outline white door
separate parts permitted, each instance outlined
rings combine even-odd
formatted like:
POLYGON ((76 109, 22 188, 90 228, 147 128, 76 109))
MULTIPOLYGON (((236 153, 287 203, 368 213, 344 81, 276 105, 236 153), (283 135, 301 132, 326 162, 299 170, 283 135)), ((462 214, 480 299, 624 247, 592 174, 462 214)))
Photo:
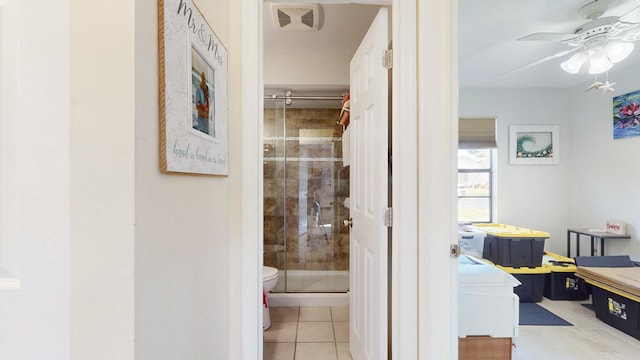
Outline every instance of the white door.
POLYGON ((388 295, 387 282, 387 250, 388 242, 387 229, 384 223, 384 215, 388 200, 388 72, 383 63, 385 51, 388 47, 388 10, 381 8, 351 61, 350 70, 350 116, 351 148, 350 190, 352 226, 350 236, 350 350, 354 360, 387 358, 387 299, 388 295))

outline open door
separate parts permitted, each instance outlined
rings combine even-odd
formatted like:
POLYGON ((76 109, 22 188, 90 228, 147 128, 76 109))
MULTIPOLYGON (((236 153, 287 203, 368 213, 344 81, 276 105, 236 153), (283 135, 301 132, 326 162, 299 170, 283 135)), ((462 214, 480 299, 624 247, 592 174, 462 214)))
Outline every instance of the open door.
POLYGON ((387 227, 384 220, 388 202, 388 71, 384 63, 385 53, 388 48, 388 9, 381 8, 351 61, 350 68, 350 123, 351 131, 350 208, 352 217, 350 239, 350 350, 354 360, 387 358, 388 305, 388 247, 387 227))

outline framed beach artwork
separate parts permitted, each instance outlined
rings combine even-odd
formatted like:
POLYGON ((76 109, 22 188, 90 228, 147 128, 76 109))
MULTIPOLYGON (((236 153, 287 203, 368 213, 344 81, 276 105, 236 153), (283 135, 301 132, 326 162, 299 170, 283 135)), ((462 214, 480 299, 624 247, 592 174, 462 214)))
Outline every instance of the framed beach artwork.
POLYGON ((552 165, 559 164, 559 126, 555 125, 545 126, 527 126, 513 125, 509 127, 510 134, 509 141, 509 154, 510 164, 517 165, 552 165))
POLYGON ((228 137, 227 82, 228 76, 227 51, 207 22, 203 15, 191 0, 158 0, 159 36, 160 104, 160 168, 165 173, 209 175, 228 175, 228 137))
POLYGON ((640 90, 613 97, 613 138, 618 139, 630 137, 640 136, 640 90))

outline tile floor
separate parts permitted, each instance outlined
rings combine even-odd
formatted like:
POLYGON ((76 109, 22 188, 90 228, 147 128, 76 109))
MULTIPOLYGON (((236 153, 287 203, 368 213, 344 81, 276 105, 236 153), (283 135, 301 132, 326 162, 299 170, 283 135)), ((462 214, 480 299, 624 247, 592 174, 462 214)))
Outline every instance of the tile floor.
POLYGON ((349 306, 341 307, 271 307, 270 311, 272 327, 264 332, 264 360, 351 360, 349 349, 349 306))

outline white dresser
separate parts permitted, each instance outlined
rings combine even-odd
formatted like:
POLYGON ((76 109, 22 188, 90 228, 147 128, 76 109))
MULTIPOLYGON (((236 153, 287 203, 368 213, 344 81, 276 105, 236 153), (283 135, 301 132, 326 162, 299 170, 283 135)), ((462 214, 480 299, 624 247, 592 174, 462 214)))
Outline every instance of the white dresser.
POLYGON ((470 255, 460 255, 458 264, 459 324, 458 337, 473 336, 490 336, 496 338, 511 338, 518 336, 519 324, 519 298, 513 291, 514 287, 520 285, 519 281, 511 275, 470 255))

